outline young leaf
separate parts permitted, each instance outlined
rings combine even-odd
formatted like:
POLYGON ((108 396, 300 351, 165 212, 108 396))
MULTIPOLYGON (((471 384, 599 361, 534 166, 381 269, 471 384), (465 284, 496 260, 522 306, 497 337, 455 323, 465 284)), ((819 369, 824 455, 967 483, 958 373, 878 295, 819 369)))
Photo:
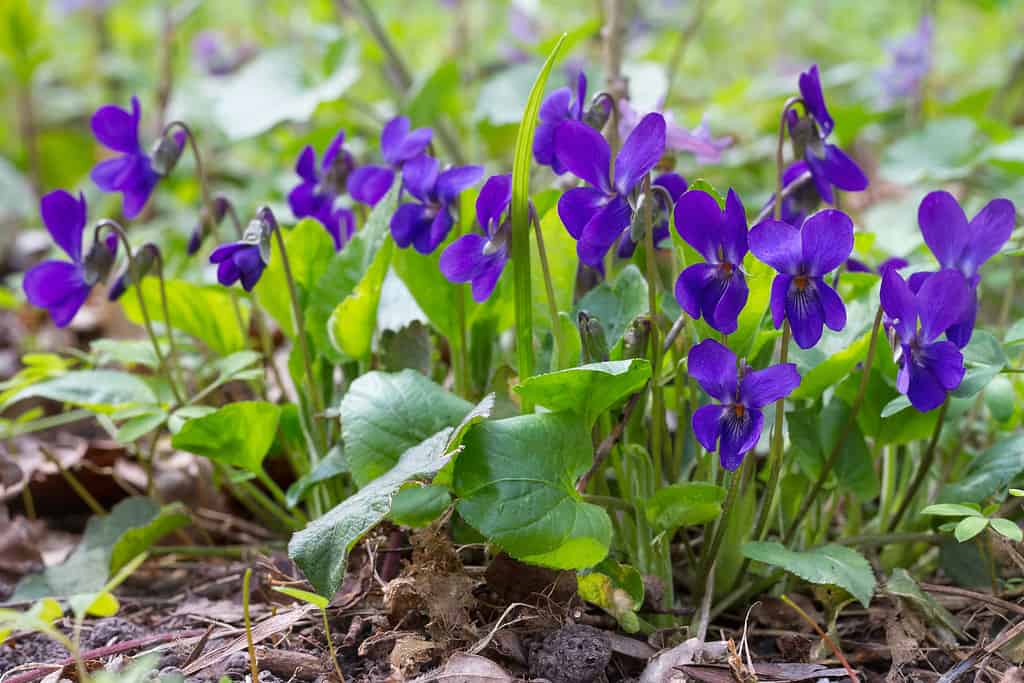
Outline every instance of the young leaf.
POLYGON ((861 554, 850 548, 830 544, 808 551, 798 552, 789 550, 777 542, 751 542, 743 545, 742 551, 745 556, 753 560, 779 567, 811 583, 837 586, 846 590, 867 609, 876 585, 874 574, 870 564, 861 554))
POLYGON ((582 415, 587 423, 591 424, 604 412, 644 386, 651 376, 650 363, 644 359, 635 359, 627 361, 615 361, 595 363, 527 378, 514 389, 526 400, 554 411, 569 410, 582 415))
POLYGON ((585 502, 575 489, 575 482, 590 466, 593 454, 589 426, 578 415, 570 413, 546 413, 527 415, 478 424, 468 431, 463 441, 464 451, 456 461, 453 484, 458 498, 457 509, 465 520, 514 557, 556 568, 569 569, 593 566, 607 555, 611 537, 611 522, 603 509, 585 502))
POLYGON ((357 360, 366 360, 370 355, 373 336, 376 329, 377 313, 383 282, 391 261, 394 244, 389 238, 374 257, 368 269, 351 294, 338 304, 328 321, 329 337, 334 348, 347 356, 357 360))
POLYGON ((721 506, 727 492, 722 487, 706 482, 686 482, 660 487, 644 505, 647 520, 654 530, 672 532, 681 527, 702 524, 716 518, 721 512, 721 506))
POLYGON ((981 517, 980 510, 965 505, 955 504, 934 504, 928 506, 921 511, 921 514, 940 516, 953 516, 957 517, 964 516, 981 517))
POLYGON ((447 487, 438 485, 431 485, 421 486, 413 485, 402 489, 397 493, 392 502, 391 519, 397 524, 413 528, 421 528, 427 526, 441 515, 451 504, 452 499, 447 487))
POLYGON ((314 606, 322 610, 327 608, 329 604, 329 599, 317 594, 287 586, 273 586, 274 590, 281 593, 314 606))
POLYGON ((208 415, 189 420, 172 439, 172 447, 203 456, 215 461, 254 472, 262 472, 262 462, 274 441, 281 412, 280 406, 260 401, 242 401, 229 404, 208 415))
POLYGON ((7 399, 5 406, 30 397, 41 397, 77 406, 85 407, 96 412, 109 413, 116 409, 131 405, 146 404, 156 404, 158 399, 151 387, 142 379, 135 375, 125 372, 110 370, 78 370, 68 372, 53 378, 28 386, 7 399))
POLYGON ((1016 523, 1010 520, 1001 518, 994 518, 989 521, 992 529, 1005 537, 1018 543, 1024 541, 1024 533, 1016 523))
POLYGON ((989 519, 979 516, 973 516, 962 519, 955 528, 954 535, 958 542, 962 543, 971 539, 978 535, 989 525, 989 519))
MULTIPOLYGON (((283 236, 289 263, 294 281, 301 310, 305 311, 310 301, 310 293, 323 276, 335 254, 333 240, 321 224, 313 219, 303 219, 293 229, 284 231, 283 236)), ((274 319, 286 335, 294 339, 295 331, 292 319, 292 306, 282 258, 275 237, 272 241, 272 251, 270 261, 253 291, 260 304, 274 319)))
POLYGON ((642 606, 644 599, 644 588, 643 579, 639 572, 632 566, 621 564, 609 559, 605 559, 591 570, 583 573, 578 577, 578 594, 585 600, 603 609, 615 618, 627 633, 636 633, 639 629, 639 621, 636 611, 642 606))

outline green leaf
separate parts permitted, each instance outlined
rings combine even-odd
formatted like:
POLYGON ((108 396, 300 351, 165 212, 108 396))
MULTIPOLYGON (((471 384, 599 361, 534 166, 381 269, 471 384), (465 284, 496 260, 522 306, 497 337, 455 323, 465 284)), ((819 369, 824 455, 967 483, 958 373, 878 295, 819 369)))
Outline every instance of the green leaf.
POLYGON ((634 265, 630 264, 619 273, 611 284, 604 282, 586 294, 578 303, 574 315, 582 310, 599 319, 604 328, 609 347, 614 347, 622 337, 632 320, 639 315, 646 313, 648 309, 648 290, 646 281, 640 270, 634 265))
POLYGON ((233 75, 218 81, 212 113, 217 124, 233 140, 239 140, 260 134, 285 121, 305 122, 309 120, 321 103, 335 101, 358 80, 358 51, 354 46, 346 52, 332 73, 316 78, 312 87, 303 67, 304 50, 302 46, 294 45, 261 51, 257 56, 233 75))
POLYGON ((923 128, 893 143, 886 148, 881 164, 881 175, 891 181, 904 185, 912 185, 924 180, 940 181, 964 177, 968 174, 976 161, 980 150, 977 138, 977 125, 969 118, 946 118, 931 121, 923 128))
POLYGON ((648 522, 656 532, 672 532, 683 527, 701 524, 711 521, 719 516, 726 493, 725 488, 706 482, 686 482, 662 487, 657 490, 643 505, 648 522))
POLYGON ((620 564, 610 559, 605 559, 591 570, 583 573, 578 577, 577 591, 581 598, 601 608, 613 616, 627 633, 635 633, 639 631, 639 619, 636 612, 642 606, 644 599, 644 591, 643 578, 635 568, 629 565, 620 564))
MULTIPOLYGON (((335 254, 333 240, 322 225, 316 220, 308 218, 300 221, 294 228, 282 233, 300 308, 304 312, 312 297, 310 293, 326 272, 335 254)), ((253 291, 260 304, 274 319, 287 336, 295 337, 289 288, 276 237, 271 240, 271 260, 253 291)), ((304 313, 299 318, 304 319, 304 313)))
POLYGON ((146 340, 111 339, 101 338, 90 343, 90 351, 96 358, 96 365, 103 365, 112 362, 116 362, 126 366, 138 365, 155 369, 159 364, 151 342, 146 340))
POLYGON ((934 504, 928 506, 921 510, 921 514, 937 516, 952 516, 956 517, 965 516, 981 516, 980 511, 972 507, 958 504, 934 504))
MULTIPOLYGON (((541 216, 541 229, 555 295, 557 311, 570 311, 572 307, 578 260, 575 241, 563 225, 555 205, 541 216)), ((538 327, 550 328, 550 320, 543 270, 539 267, 539 248, 535 239, 532 243, 532 262, 538 266, 531 268, 531 291, 535 293, 533 304, 533 316, 538 327)), ((573 336, 579 336, 574 329, 573 336)))
POLYGON ((274 590, 288 596, 314 606, 322 610, 326 609, 330 602, 328 598, 306 591, 287 586, 273 586, 274 590))
POLYGON ((990 381, 984 392, 984 398, 985 404, 995 419, 1000 422, 1008 422, 1013 416, 1016 409, 1016 393, 1012 381, 1003 375, 998 375, 990 381))
POLYGON ((944 625, 956 634, 962 634, 962 627, 958 619, 939 603, 929 594, 920 589, 917 583, 906 570, 897 567, 886 582, 885 591, 891 595, 897 596, 911 605, 925 616, 929 622, 938 622, 944 625))
POLYGON ((111 550, 110 571, 114 575, 142 553, 146 551, 162 538, 190 524, 191 518, 186 508, 179 502, 174 502, 160 508, 155 516, 143 526, 136 526, 125 531, 116 542, 111 550))
POLYGON ((1024 319, 1020 319, 1011 325, 1004 336, 1004 339, 1003 343, 1007 346, 1012 346, 1024 343, 1024 319))
POLYGON ((772 268, 756 259, 751 252, 744 258, 744 270, 749 288, 748 300, 738 318, 736 331, 728 337, 728 346, 741 358, 751 356, 756 337, 768 308, 771 286, 774 272, 772 268))
POLYGON ((1001 518, 992 518, 990 521, 991 528, 1005 537, 1018 543, 1024 541, 1024 533, 1016 523, 1010 520, 1001 518))
POLYGON ((1024 470, 1024 434, 1016 434, 999 441, 971 460, 965 473, 955 481, 945 485, 939 492, 938 501, 943 502, 959 502, 980 503, 1014 481, 1024 470))
POLYGON ((163 535, 188 523, 188 518, 179 502, 161 509, 148 498, 134 497, 123 500, 111 509, 108 515, 90 518, 80 543, 63 563, 47 568, 41 573, 25 577, 19 584, 12 599, 16 601, 33 600, 45 597, 65 598, 73 595, 98 593, 104 590, 109 577, 139 553, 147 549, 163 535))
POLYGON ((816 399, 827 389, 848 376, 865 358, 870 339, 871 328, 876 310, 875 305, 860 301, 847 303, 847 324, 841 332, 825 331, 820 342, 811 349, 791 348, 790 360, 796 363, 801 375, 801 382, 791 397, 795 399, 816 399))
POLYGON ((455 426, 472 408, 471 404, 445 390, 422 375, 412 370, 407 370, 397 373, 371 372, 361 376, 352 383, 341 404, 343 438, 346 445, 345 453, 354 479, 359 486, 363 486, 392 469, 404 452, 445 427, 455 426))
POLYGON ((73 405, 87 408, 96 412, 108 413, 127 406, 145 404, 155 404, 158 400, 156 394, 144 380, 130 373, 111 370, 80 370, 68 372, 53 378, 28 386, 7 399, 4 404, 6 406, 30 397, 45 398, 73 405))
POLYGON ((396 208, 398 191, 395 187, 372 210, 364 226, 356 233, 343 250, 332 255, 323 272, 313 286, 306 305, 305 326, 319 352, 329 357, 333 362, 342 362, 349 359, 344 355, 337 352, 329 337, 329 320, 338 305, 353 293, 370 269, 383 245, 388 241, 390 219, 396 208))
POLYGON ((969 343, 963 350, 964 363, 967 369, 960 386, 953 392, 954 396, 962 398, 971 398, 985 388, 1008 364, 1008 359, 999 341, 990 333, 984 330, 976 330, 969 343))
POLYGON ((533 375, 533 336, 532 313, 533 299, 531 292, 529 183, 530 179, 530 167, 533 160, 533 146, 539 111, 548 77, 558 58, 567 36, 564 32, 551 51, 535 80, 528 95, 515 140, 512 176, 512 187, 510 209, 511 232, 510 256, 514 289, 516 336, 516 345, 518 360, 518 372, 523 378, 533 375))
POLYGON ((168 418, 168 414, 157 405, 143 413, 130 418, 120 425, 114 438, 120 443, 125 444, 131 443, 163 425, 168 418))
POLYGON ((557 568, 569 569, 593 566, 606 556, 611 538, 610 520, 603 509, 585 502, 575 488, 575 482, 590 466, 593 454, 589 427, 578 415, 570 413, 542 413, 481 423, 470 429, 463 440, 464 450, 455 464, 454 488, 459 500, 456 507, 465 520, 514 557, 557 568), (540 458, 529 454, 544 454, 540 458))
POLYGON ((391 261, 394 243, 388 238, 374 257, 369 268, 352 293, 338 304, 328 322, 330 341, 336 350, 356 360, 367 360, 371 352, 371 345, 377 322, 377 313, 383 282, 391 261))
POLYGON ((591 424, 604 412, 645 386, 651 374, 650 363, 644 359, 634 359, 626 361, 614 361, 594 363, 573 368, 530 377, 514 388, 526 400, 554 411, 573 411, 583 416, 587 424, 591 424))
POLYGON ((227 405, 208 415, 189 420, 172 439, 172 447, 200 455, 221 463, 241 468, 254 473, 262 472, 262 462, 273 443, 281 413, 280 406, 260 401, 242 401, 227 405))
POLYGON ((391 519, 397 524, 413 528, 421 528, 427 526, 447 510, 451 503, 451 496, 447 487, 438 485, 418 486, 414 485, 401 489, 392 500, 391 519))
MULTIPOLYGON (((787 414, 787 423, 791 442, 796 452, 798 462, 809 479, 816 480, 849 419, 851 409, 840 399, 834 397, 818 416, 810 411, 795 411, 787 414)), ((862 501, 870 500, 878 494, 880 485, 871 455, 859 426, 854 422, 844 441, 831 475, 842 490, 852 492, 862 501)))
POLYGON ((750 559, 781 568, 811 583, 837 586, 847 591, 867 609, 876 585, 874 574, 870 564, 863 556, 853 549, 831 544, 808 551, 800 552, 792 551, 775 542, 751 542, 743 545, 741 552, 750 559))
POLYGON ((293 508, 306 497, 316 484, 333 478, 349 471, 349 467, 342 448, 340 444, 333 447, 312 471, 295 481, 286 492, 286 501, 289 507, 293 508))
POLYGON ((294 535, 289 544, 289 555, 303 571, 320 596, 330 597, 334 595, 344 577, 348 553, 363 535, 385 518, 390 511, 393 496, 406 481, 417 478, 430 478, 451 458, 446 453, 453 428, 447 427, 436 434, 403 452, 394 467, 359 490, 330 511, 294 535))
POLYGON ((116 615, 119 610, 120 604, 114 595, 107 592, 84 594, 72 596, 68 602, 69 606, 74 613, 82 619, 86 616, 109 617, 116 615))
MULTIPOLYGON (((222 286, 203 286, 180 280, 169 280, 166 284, 167 301, 171 326, 203 342, 216 354, 225 355, 245 349, 248 344, 248 330, 249 310, 248 303, 241 300, 237 301, 245 329, 239 326, 233 301, 235 293, 222 286)), ((143 279, 141 288, 147 311, 152 320, 165 322, 158 279, 153 277, 143 279)), ((134 286, 120 298, 126 315, 133 323, 142 324, 143 318, 134 286)))
POLYGON ((956 526, 954 531, 954 535, 957 541, 962 543, 971 539, 978 535, 988 526, 989 522, 987 518, 980 516, 973 516, 962 519, 956 526))

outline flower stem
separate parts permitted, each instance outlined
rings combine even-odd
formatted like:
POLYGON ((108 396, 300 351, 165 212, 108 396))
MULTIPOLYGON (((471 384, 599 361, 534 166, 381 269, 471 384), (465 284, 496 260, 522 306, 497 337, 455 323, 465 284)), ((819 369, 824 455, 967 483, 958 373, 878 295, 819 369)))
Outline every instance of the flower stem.
POLYGON ((562 369, 560 361, 562 349, 564 349, 557 303, 543 236, 540 222, 531 204, 530 212, 531 216, 531 221, 534 226, 540 264, 544 281, 554 344, 554 349, 552 369, 562 369))
POLYGON ((707 586, 709 578, 716 560, 732 513, 737 504, 740 489, 746 470, 754 459, 749 457, 744 459, 742 467, 731 473, 730 482, 726 497, 722 507, 722 513, 713 533, 711 542, 702 551, 701 565, 699 575, 699 581, 694 585, 699 586, 707 586))
POLYGON ((302 356, 304 372, 308 390, 314 413, 310 418, 311 426, 319 441, 317 448, 321 455, 327 450, 321 430, 315 428, 316 416, 322 414, 324 410, 323 397, 319 389, 313 370, 312 358, 302 321, 302 315, 294 278, 290 265, 285 244, 280 227, 272 215, 269 208, 265 207, 259 213, 272 225, 280 253, 282 264, 290 298, 292 323, 302 356))
POLYGON ((657 289, 658 277, 653 230, 652 205, 654 198, 650 191, 650 175, 644 181, 644 190, 648 200, 644 202, 644 245, 646 261, 646 276, 648 288, 648 305, 651 322, 650 335, 650 360, 652 368, 652 379, 651 383, 652 405, 651 447, 657 486, 664 479, 663 459, 663 440, 665 416, 663 401, 663 392, 660 380, 660 372, 662 356, 658 335, 659 331, 657 289))
MULTIPOLYGON (((783 426, 785 398, 781 398, 776 401, 775 408, 775 416, 771 448, 769 459, 770 474, 768 483, 755 526, 754 538, 759 539, 766 526, 781 475, 782 467, 783 426)), ((787 364, 790 339, 790 326, 788 319, 784 322, 779 359, 779 364, 787 364)))
POLYGON ((169 135, 174 128, 180 129, 186 136, 196 167, 196 172, 200 187, 202 204, 201 219, 205 225, 204 232, 208 233, 213 231, 216 224, 213 204, 210 195, 207 179, 196 139, 189 126, 182 121, 176 119, 165 126, 163 132, 164 136, 169 135))
POLYGON ((889 519, 885 530, 890 533, 894 531, 908 510, 920 488, 930 472, 937 451, 937 447, 946 413, 950 402, 949 395, 938 411, 936 423, 925 453, 914 478, 911 482, 894 516, 889 519))
MULTIPOLYGON (((857 416, 865 397, 872 367, 884 310, 880 307, 877 311, 872 330, 860 384, 846 421, 833 446, 830 453, 809 493, 804 499, 801 507, 791 523, 782 543, 787 545, 791 542, 800 524, 810 509, 814 501, 820 493, 829 475, 840 457, 847 438, 855 426, 857 416)), ((760 540, 764 529, 759 527, 755 534, 756 540, 760 540)))
MULTIPOLYGON (((178 387, 169 369, 168 363, 158 342, 145 301, 142 290, 141 283, 134 283, 137 298, 144 325, 157 358, 159 370, 167 380, 177 405, 183 405, 183 399, 178 387)), ((104 219, 97 223, 94 229, 94 240, 99 241, 102 228, 107 228, 115 233, 125 249, 129 273, 134 271, 135 258, 125 231, 121 225, 112 219, 104 219)), ((170 338, 171 329, 169 318, 165 320, 170 338)))
POLYGON ((777 181, 774 205, 773 206, 773 216, 775 220, 781 220, 781 210, 783 191, 784 159, 784 150, 785 136, 787 128, 787 115, 789 110, 797 104, 804 104, 802 98, 798 97, 792 97, 785 102, 781 115, 776 153, 777 181))
MULTIPOLYGON (((157 248, 154 252, 156 271, 159 284, 162 312, 167 330, 168 346, 168 373, 174 373, 183 390, 187 393, 188 389, 187 381, 182 378, 182 372, 179 361, 179 355, 175 343, 168 302, 164 272, 164 262, 161 253, 157 248)), ((141 287, 141 282, 136 284, 137 289, 141 287)))

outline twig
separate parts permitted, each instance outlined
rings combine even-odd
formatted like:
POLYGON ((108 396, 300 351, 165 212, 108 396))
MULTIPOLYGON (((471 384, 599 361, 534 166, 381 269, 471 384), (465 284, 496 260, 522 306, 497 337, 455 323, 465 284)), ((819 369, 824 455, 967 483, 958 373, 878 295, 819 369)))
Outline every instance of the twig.
POLYGON ((951 683, 988 657, 995 653, 1004 646, 1024 633, 1024 619, 1020 619, 1016 624, 1003 630, 997 638, 987 645, 977 650, 942 676, 936 683, 951 683))
POLYGON ((984 593, 956 587, 925 583, 921 583, 920 587, 927 592, 940 594, 951 595, 985 603, 991 606, 995 607, 1024 616, 1024 606, 1019 605, 984 593))
POLYGON ((859 683, 859 678, 837 645, 804 610, 795 603, 786 595, 782 595, 780 599, 798 613, 800 617, 810 624, 832 651, 846 670, 849 677, 855 683, 859 683))
POLYGON ((250 583, 252 572, 252 568, 247 568, 243 578, 242 596, 243 604, 243 614, 251 677, 252 682, 256 683, 259 681, 257 661, 252 630, 252 626, 250 614, 250 583))
POLYGON ((107 513, 106 509, 100 504, 72 473, 65 468, 56 456, 45 447, 40 444, 39 449, 48 461, 56 467, 61 476, 73 490, 90 509, 95 514, 104 517, 107 513))
POLYGON ((620 419, 600 444, 595 452, 593 463, 590 469, 582 476, 577 484, 577 491, 581 493, 585 491, 590 480, 601 467, 613 448, 621 437, 623 431, 642 394, 642 391, 634 394, 630 397, 625 405, 620 419))
POLYGON ((915 476, 908 488, 895 515, 889 520, 885 530, 892 533, 895 529, 909 508, 922 484, 927 477, 934 461, 938 442, 941 434, 943 423, 950 401, 948 396, 939 409, 934 430, 921 463, 915 476))

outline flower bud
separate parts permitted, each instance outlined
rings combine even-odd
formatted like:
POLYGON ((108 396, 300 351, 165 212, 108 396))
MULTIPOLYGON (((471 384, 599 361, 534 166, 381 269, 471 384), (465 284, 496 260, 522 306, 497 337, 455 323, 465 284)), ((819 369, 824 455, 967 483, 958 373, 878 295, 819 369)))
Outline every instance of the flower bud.
POLYGON ((83 261, 83 278, 90 287, 107 278, 115 262, 116 250, 116 242, 114 242, 115 248, 113 249, 105 241, 95 240, 83 261))
POLYGON ((114 301, 120 298, 124 293, 129 285, 139 283, 152 269, 159 255, 159 249, 155 244, 147 243, 137 252, 129 267, 115 280, 108 293, 108 299, 114 301))
POLYGON ((173 133, 166 133, 156 140, 151 151, 151 161, 154 171, 163 177, 169 175, 173 170, 181 156, 184 146, 184 134, 180 131, 173 133))
POLYGON ((646 231, 647 211, 647 203, 652 200, 649 195, 645 193, 640 195, 638 199, 634 210, 630 227, 630 238, 634 243, 638 244, 644 239, 646 231))
POLYGON ((632 320, 623 335, 623 358, 628 359, 637 358, 646 356, 649 337, 651 329, 651 319, 646 315, 641 315, 632 320))
POLYGON ((598 93, 592 100, 590 105, 583 115, 583 120, 586 124, 599 131, 603 130, 611 114, 612 108, 612 99, 606 93, 598 93))
POLYGON ((598 319, 589 315, 586 311, 579 311, 578 316, 578 328, 580 335, 584 362, 602 362, 609 360, 609 352, 605 332, 603 327, 598 319))
POLYGON ((790 135, 792 141, 795 158, 801 159, 805 157, 806 147, 821 139, 812 118, 808 116, 799 117, 791 109, 788 113, 788 124, 790 135))
POLYGON ((250 221, 242 237, 241 242, 259 246, 260 257, 264 264, 269 264, 271 249, 271 235, 277 227, 276 220, 270 208, 264 207, 254 219, 250 221))

